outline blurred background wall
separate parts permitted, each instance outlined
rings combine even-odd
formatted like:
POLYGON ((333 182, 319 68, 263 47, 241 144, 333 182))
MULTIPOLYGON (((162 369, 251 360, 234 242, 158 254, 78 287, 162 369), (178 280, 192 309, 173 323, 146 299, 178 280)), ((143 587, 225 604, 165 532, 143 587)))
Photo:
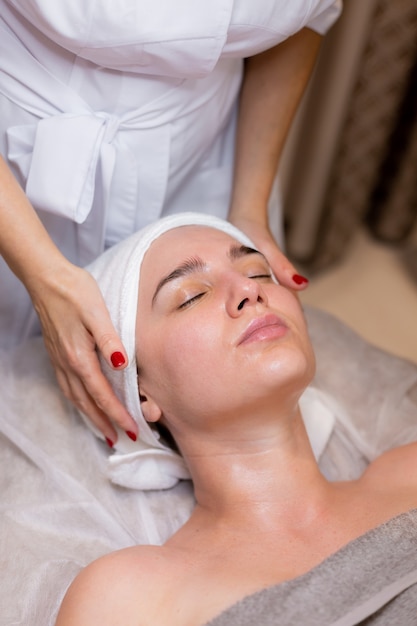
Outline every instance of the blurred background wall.
POLYGON ((281 173, 281 181, 285 209, 287 254, 312 281, 304 300, 336 313, 375 343, 417 361, 417 4, 416 0, 345 0, 342 17, 325 39, 315 73, 290 136, 281 173), (387 325, 391 327, 390 336, 386 337, 387 325))

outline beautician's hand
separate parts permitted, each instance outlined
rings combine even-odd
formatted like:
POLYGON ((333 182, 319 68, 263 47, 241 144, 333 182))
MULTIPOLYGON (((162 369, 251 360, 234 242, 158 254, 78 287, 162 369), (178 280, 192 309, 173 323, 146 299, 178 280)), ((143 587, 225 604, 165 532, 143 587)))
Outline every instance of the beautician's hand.
POLYGON ((274 273, 280 284, 295 290, 303 290, 308 284, 308 279, 300 275, 292 264, 282 252, 276 242, 268 226, 264 225, 258 221, 246 218, 236 217, 231 219, 232 223, 246 234, 266 257, 274 273))
POLYGON ((102 433, 111 447, 115 443, 117 436, 112 422, 116 423, 134 440, 137 434, 137 425, 116 396, 101 370, 96 348, 100 351, 108 363, 116 369, 123 369, 127 364, 127 358, 122 344, 114 328, 100 291, 93 277, 86 271, 66 262, 64 266, 48 275, 47 279, 38 280, 31 289, 31 296, 41 322, 45 344, 55 369, 58 382, 64 395, 79 409, 83 412, 102 433))
POLYGON ((288 287, 299 290, 305 288, 309 282, 297 273, 295 268, 279 249, 268 227, 268 203, 277 173, 287 137, 300 101, 312 72, 320 47, 321 37, 309 28, 304 28, 273 48, 245 59, 243 80, 240 96, 235 155, 234 180, 229 210, 229 220, 248 235, 267 258, 279 282, 288 287))
POLYGON ((97 284, 89 273, 71 264, 56 247, 22 189, 17 183, 6 163, 0 156, 0 253, 12 271, 25 286, 38 313, 43 331, 45 343, 55 368, 59 384, 63 392, 97 427, 110 442, 114 443, 117 437, 112 421, 134 437, 137 432, 137 425, 115 395, 101 371, 96 351, 96 346, 111 366, 111 358, 121 370, 127 355, 114 328, 97 284))

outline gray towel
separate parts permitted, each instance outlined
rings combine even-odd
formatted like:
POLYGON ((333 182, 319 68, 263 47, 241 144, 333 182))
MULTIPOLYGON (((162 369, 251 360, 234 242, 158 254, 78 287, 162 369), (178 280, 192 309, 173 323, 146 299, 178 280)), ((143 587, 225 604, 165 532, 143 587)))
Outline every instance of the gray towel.
POLYGON ((206 626, 252 626, 256 624, 263 626, 352 626, 356 625, 389 626, 415 626, 417 622, 417 508, 395 518, 357 538, 302 576, 247 596, 212 620, 206 626))

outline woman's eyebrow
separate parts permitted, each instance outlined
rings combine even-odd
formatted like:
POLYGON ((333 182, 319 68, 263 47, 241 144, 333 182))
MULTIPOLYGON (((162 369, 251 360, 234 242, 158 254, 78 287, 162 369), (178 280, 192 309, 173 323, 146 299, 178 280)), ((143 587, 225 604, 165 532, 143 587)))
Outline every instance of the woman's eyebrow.
POLYGON ((207 266, 200 257, 193 257, 188 259, 182 263, 176 268, 171 272, 160 280, 155 290, 152 300, 152 304, 153 304, 159 292, 165 285, 174 280, 181 277, 191 274, 195 272, 200 272, 205 270, 207 266))
POLYGON ((237 260, 245 256, 255 254, 259 255, 266 260, 265 256, 262 253, 255 249, 247 246, 246 245, 232 244, 229 251, 228 255, 231 260, 237 260))

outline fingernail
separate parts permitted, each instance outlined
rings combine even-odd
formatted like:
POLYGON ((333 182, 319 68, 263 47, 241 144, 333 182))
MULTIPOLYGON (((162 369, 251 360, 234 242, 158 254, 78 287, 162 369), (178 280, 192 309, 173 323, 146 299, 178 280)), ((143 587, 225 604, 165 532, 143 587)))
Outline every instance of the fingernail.
POLYGON ((112 365, 117 368, 125 364, 125 359, 122 353, 117 351, 117 352, 112 353, 111 358, 112 365))
POLYGON ((127 436, 133 441, 136 442, 137 438, 137 436, 134 432, 130 431, 126 431, 127 436))
POLYGON ((301 285, 309 282, 309 280, 303 276, 298 274, 294 274, 292 278, 292 279, 297 285, 301 285))
POLYGON ((113 448, 114 444, 110 439, 106 437, 106 439, 105 437, 107 443, 110 448, 113 448))

